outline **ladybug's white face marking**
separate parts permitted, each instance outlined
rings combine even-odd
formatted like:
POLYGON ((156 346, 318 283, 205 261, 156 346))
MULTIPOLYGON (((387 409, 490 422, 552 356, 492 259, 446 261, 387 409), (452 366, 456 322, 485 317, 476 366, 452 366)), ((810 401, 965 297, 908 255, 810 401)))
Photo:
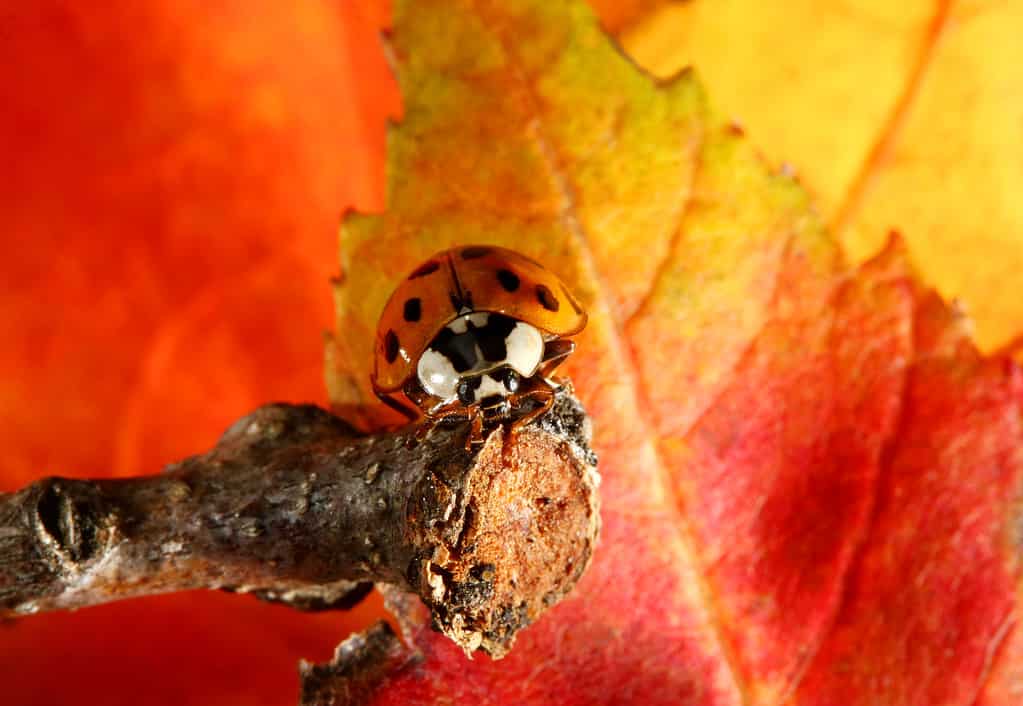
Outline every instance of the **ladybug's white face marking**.
POLYGON ((475 312, 457 318, 443 328, 419 359, 417 369, 418 380, 426 392, 446 402, 458 398, 467 404, 493 396, 506 397, 518 388, 518 377, 530 377, 535 373, 543 357, 544 340, 539 330, 526 323, 501 314, 484 312, 475 312))
POLYGON ((417 368, 417 373, 422 387, 430 394, 446 401, 455 397, 460 376, 449 359, 441 353, 428 348, 421 356, 417 368))
POLYGON ((542 336, 536 328, 520 320, 515 327, 506 338, 506 363, 523 377, 529 377, 534 374, 542 359, 544 348, 544 341, 542 336))
POLYGON ((497 380, 489 374, 484 374, 479 377, 480 383, 473 391, 474 401, 479 402, 487 397, 492 396, 506 397, 509 393, 504 383, 497 380))

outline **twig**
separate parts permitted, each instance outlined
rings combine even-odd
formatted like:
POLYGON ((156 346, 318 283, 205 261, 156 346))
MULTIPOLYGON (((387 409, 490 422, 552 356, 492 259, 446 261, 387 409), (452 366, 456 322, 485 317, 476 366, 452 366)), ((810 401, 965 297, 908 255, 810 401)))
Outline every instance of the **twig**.
POLYGON ((159 476, 101 480, 45 479, 0 498, 0 618, 71 608, 161 592, 208 588, 247 592, 301 609, 344 607, 360 599, 375 581, 416 592, 431 610, 434 624, 469 652, 479 648, 497 657, 508 651, 516 633, 571 589, 588 564, 599 529, 594 458, 589 450, 586 418, 574 397, 562 393, 550 414, 511 440, 499 428, 473 453, 464 451, 465 426, 437 430, 421 444, 409 446, 409 431, 362 436, 341 420, 314 406, 266 405, 234 424, 211 452, 175 464, 159 476))
POLYGON ((299 706, 347 706, 369 702, 378 685, 390 674, 398 671, 415 658, 402 648, 401 644, 387 623, 380 622, 367 630, 352 635, 338 646, 331 661, 321 665, 314 665, 304 662, 300 665, 301 687, 299 706))

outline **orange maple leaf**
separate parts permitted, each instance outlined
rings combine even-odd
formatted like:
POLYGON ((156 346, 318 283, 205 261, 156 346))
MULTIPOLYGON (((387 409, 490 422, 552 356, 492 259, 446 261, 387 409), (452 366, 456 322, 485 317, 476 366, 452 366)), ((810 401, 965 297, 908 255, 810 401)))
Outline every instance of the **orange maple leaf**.
POLYGON ((951 311, 915 281, 896 238, 877 259, 851 271, 793 177, 766 167, 737 128, 714 115, 691 71, 657 85, 614 48, 582 3, 412 0, 396 3, 392 47, 406 114, 389 139, 387 209, 381 216, 348 218, 342 232, 343 281, 338 290, 337 403, 365 405, 374 321, 394 283, 436 250, 471 241, 519 248, 567 278, 589 308, 591 323, 568 367, 592 416, 603 478, 603 544, 575 594, 524 635, 508 659, 468 663, 442 638, 423 630, 414 639, 426 662, 393 675, 375 703, 431 703, 441 698, 487 703, 603 702, 732 704, 971 703, 988 679, 992 658, 1014 619, 1018 564, 1009 520, 1023 475, 1020 408, 1023 376, 1009 358, 981 358, 951 311))

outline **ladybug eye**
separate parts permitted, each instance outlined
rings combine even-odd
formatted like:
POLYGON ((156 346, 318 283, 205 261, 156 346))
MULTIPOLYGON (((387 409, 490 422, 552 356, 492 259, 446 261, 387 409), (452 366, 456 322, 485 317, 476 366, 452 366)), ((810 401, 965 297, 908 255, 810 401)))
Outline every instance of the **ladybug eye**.
POLYGON ((502 381, 506 389, 509 393, 513 393, 517 391, 520 385, 520 375, 514 370, 509 368, 504 371, 503 379, 502 381))
POLYGON ((463 378, 459 383, 457 389, 457 395, 460 402, 465 405, 472 405, 475 401, 475 391, 479 383, 479 379, 463 378))

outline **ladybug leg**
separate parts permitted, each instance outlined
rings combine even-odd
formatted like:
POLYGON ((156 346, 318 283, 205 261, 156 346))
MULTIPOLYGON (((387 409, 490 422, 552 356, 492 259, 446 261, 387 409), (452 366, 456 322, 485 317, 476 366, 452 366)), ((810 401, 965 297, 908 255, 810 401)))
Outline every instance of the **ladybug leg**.
POLYGON ((451 418, 451 415, 435 414, 431 412, 427 412, 422 419, 414 434, 414 443, 419 443, 426 439, 436 426, 441 422, 451 418))
POLYGON ((462 403, 456 401, 433 408, 427 411, 421 424, 415 435, 417 441, 422 441, 439 423, 447 421, 458 421, 463 420, 471 422, 470 429, 466 439, 465 446, 467 451, 471 450, 472 446, 483 442, 483 418, 477 405, 466 408, 462 403))
POLYGON ((566 339, 554 339, 545 343, 543 359, 537 373, 538 376, 552 383, 552 386, 561 384, 561 380, 553 381, 548 380, 555 369, 561 365, 565 360, 575 349, 576 345, 574 341, 566 339))
POLYGON ((375 391, 376 397, 390 408, 400 413, 408 419, 408 421, 412 422, 418 419, 420 414, 402 402, 395 396, 391 394, 375 391))
POLYGON ((439 414, 436 406, 430 407, 430 396, 414 380, 410 380, 403 388, 404 395, 423 411, 419 417, 420 423, 413 437, 408 443, 413 446, 425 439, 437 424, 444 418, 444 414, 439 414))
POLYGON ((465 442, 465 447, 466 451, 471 451, 474 444, 480 444, 484 443, 483 432, 483 416, 480 412, 478 407, 474 406, 471 409, 471 422, 470 429, 465 442))
POLYGON ((540 379, 534 388, 522 394, 517 401, 529 399, 540 402, 539 406, 515 420, 511 425, 510 430, 511 435, 516 434, 533 421, 550 410, 553 405, 555 397, 555 388, 545 379, 540 379))
POLYGON ((553 405, 556 391, 567 387, 571 388, 571 382, 566 378, 551 378, 552 374, 575 349, 576 345, 574 341, 566 339, 556 339, 545 342, 544 355, 540 367, 534 376, 531 388, 520 393, 516 398, 516 403, 527 400, 532 400, 541 403, 537 407, 517 419, 511 424, 510 433, 516 434, 533 421, 550 410, 553 405))
POLYGON ((406 397, 422 410, 429 410, 431 406, 431 399, 429 394, 414 380, 409 380, 402 389, 406 397))
POLYGON ((414 439, 416 443, 422 442, 433 430, 442 418, 427 414, 423 418, 416 430, 414 435, 414 439))

